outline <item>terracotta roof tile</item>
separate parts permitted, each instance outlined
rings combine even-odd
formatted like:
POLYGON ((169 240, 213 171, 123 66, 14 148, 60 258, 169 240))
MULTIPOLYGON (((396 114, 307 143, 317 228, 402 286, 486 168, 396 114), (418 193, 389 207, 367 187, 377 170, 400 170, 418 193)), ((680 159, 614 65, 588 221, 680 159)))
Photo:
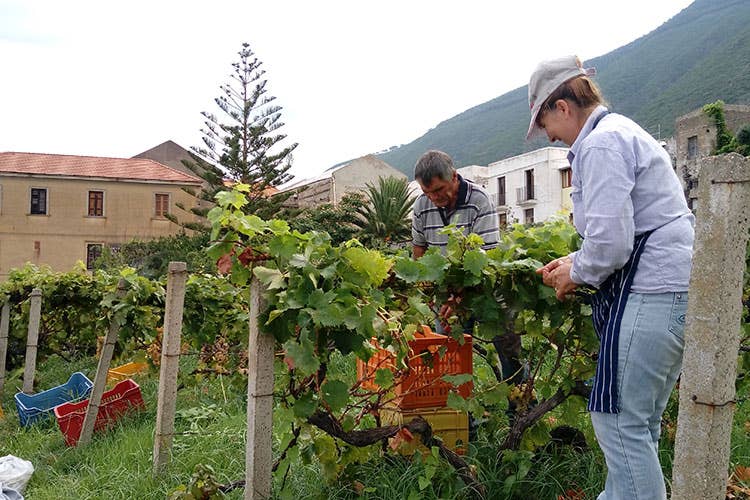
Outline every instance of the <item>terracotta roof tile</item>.
POLYGON ((132 159, 84 156, 31 153, 4 152, 0 154, 0 173, 12 173, 34 175, 86 177, 138 181, 154 181, 170 183, 191 184, 197 184, 202 181, 198 177, 192 176, 149 159, 137 158, 132 159))

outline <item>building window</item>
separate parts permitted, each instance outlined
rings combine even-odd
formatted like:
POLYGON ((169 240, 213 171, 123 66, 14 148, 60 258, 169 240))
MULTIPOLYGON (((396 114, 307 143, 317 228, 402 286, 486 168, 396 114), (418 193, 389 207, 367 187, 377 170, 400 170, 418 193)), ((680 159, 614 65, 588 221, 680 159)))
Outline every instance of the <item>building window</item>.
POLYGON ((88 216, 101 217, 103 216, 104 191, 88 191, 88 216))
POLYGON ((155 211, 154 213, 156 217, 165 217, 169 212, 169 194, 159 193, 155 193, 155 211))
POLYGON ((524 222, 527 224, 533 224, 534 222, 534 208, 524 209, 524 222))
POLYGON ((688 138, 687 147, 687 160, 691 160, 696 158, 698 154, 698 147, 697 136, 692 136, 688 138))
POLYGON ((503 176, 498 178, 498 195, 497 206, 506 206, 506 189, 505 176, 503 176))
POLYGON ((561 182, 562 188, 568 188, 572 186, 572 168, 568 167, 568 168, 563 169, 559 172, 561 172, 561 182))
POLYGON ((530 169, 525 171, 525 176, 526 200, 530 200, 535 199, 534 186, 534 170, 530 169))
POLYGON ((102 252, 103 245, 99 243, 95 244, 87 244, 86 268, 91 271, 94 267, 94 262, 101 256, 102 252))
POLYGON ((498 214, 499 221, 499 225, 502 227, 507 226, 507 213, 503 212, 498 214))
POLYGON ((30 214, 37 215, 47 215, 47 188, 31 188, 30 207, 30 214))

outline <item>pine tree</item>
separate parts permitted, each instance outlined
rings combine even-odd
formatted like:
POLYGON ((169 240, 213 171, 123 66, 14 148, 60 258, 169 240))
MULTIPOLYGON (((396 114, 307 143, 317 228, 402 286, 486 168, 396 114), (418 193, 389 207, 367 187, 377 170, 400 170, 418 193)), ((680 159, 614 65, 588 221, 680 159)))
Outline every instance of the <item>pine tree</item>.
POLYGON ((252 186, 246 211, 264 218, 278 217, 282 204, 292 193, 271 195, 273 188, 292 179, 288 172, 292 165, 292 151, 297 147, 297 143, 282 145, 287 136, 278 130, 284 125, 281 121, 281 107, 274 104, 275 97, 269 95, 261 61, 255 56, 248 43, 243 43, 239 54, 239 61, 232 64, 231 82, 220 86, 222 94, 214 100, 220 112, 219 116, 209 112, 202 112, 205 127, 201 131, 204 147, 191 148, 196 160, 189 166, 209 184, 202 197, 212 200, 217 191, 228 189, 223 179, 229 177, 230 183, 239 182, 252 186))

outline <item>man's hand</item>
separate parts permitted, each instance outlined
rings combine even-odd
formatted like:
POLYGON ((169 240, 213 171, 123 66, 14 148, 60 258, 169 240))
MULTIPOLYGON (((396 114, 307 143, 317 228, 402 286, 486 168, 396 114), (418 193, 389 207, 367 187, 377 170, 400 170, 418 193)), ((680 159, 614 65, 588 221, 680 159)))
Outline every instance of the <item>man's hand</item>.
POLYGON ((566 295, 570 294, 577 288, 578 284, 572 281, 570 277, 570 270, 572 266, 572 259, 569 257, 562 258, 553 260, 544 266, 536 270, 537 274, 541 274, 544 284, 555 289, 557 300, 563 301, 566 295))
POLYGON ((451 326, 449 322, 454 312, 458 307, 462 300, 460 293, 450 295, 445 303, 441 305, 438 314, 438 318, 446 334, 451 333, 451 326))

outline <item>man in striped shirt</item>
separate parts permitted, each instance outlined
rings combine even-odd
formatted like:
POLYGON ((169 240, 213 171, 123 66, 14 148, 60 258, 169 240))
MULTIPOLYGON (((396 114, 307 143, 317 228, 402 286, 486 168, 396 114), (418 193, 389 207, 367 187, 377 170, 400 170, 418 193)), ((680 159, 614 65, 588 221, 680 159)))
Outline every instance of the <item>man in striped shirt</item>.
POLYGON ((412 224, 413 252, 414 259, 421 257, 429 246, 438 246, 444 254, 448 239, 448 234, 440 234, 440 230, 452 223, 466 234, 475 233, 484 239, 483 249, 496 248, 499 238, 498 217, 487 193, 482 187, 466 180, 456 172, 451 156, 441 151, 432 150, 425 153, 416 163, 414 175, 423 192, 414 203, 412 224))
MULTIPOLYGON (((414 176, 424 193, 415 200, 412 221, 413 257, 417 259, 423 256, 429 246, 437 246, 445 254, 448 238, 448 234, 440 234, 440 230, 451 223, 466 234, 474 233, 482 237, 484 243, 482 248, 486 250, 497 246, 499 239, 499 228, 497 214, 486 191, 480 186, 466 180, 456 172, 451 156, 441 151, 432 150, 425 153, 416 163, 414 176)), ((502 335, 497 335, 493 340, 501 362, 503 378, 519 384, 525 377, 524 365, 519 358, 521 353, 520 337, 512 332, 507 332, 502 335)), ((436 323, 436 333, 449 333, 446 317, 451 317, 454 297, 450 297, 447 303, 441 305, 436 323)), ((467 333, 471 333, 473 321, 463 326, 467 333)))

